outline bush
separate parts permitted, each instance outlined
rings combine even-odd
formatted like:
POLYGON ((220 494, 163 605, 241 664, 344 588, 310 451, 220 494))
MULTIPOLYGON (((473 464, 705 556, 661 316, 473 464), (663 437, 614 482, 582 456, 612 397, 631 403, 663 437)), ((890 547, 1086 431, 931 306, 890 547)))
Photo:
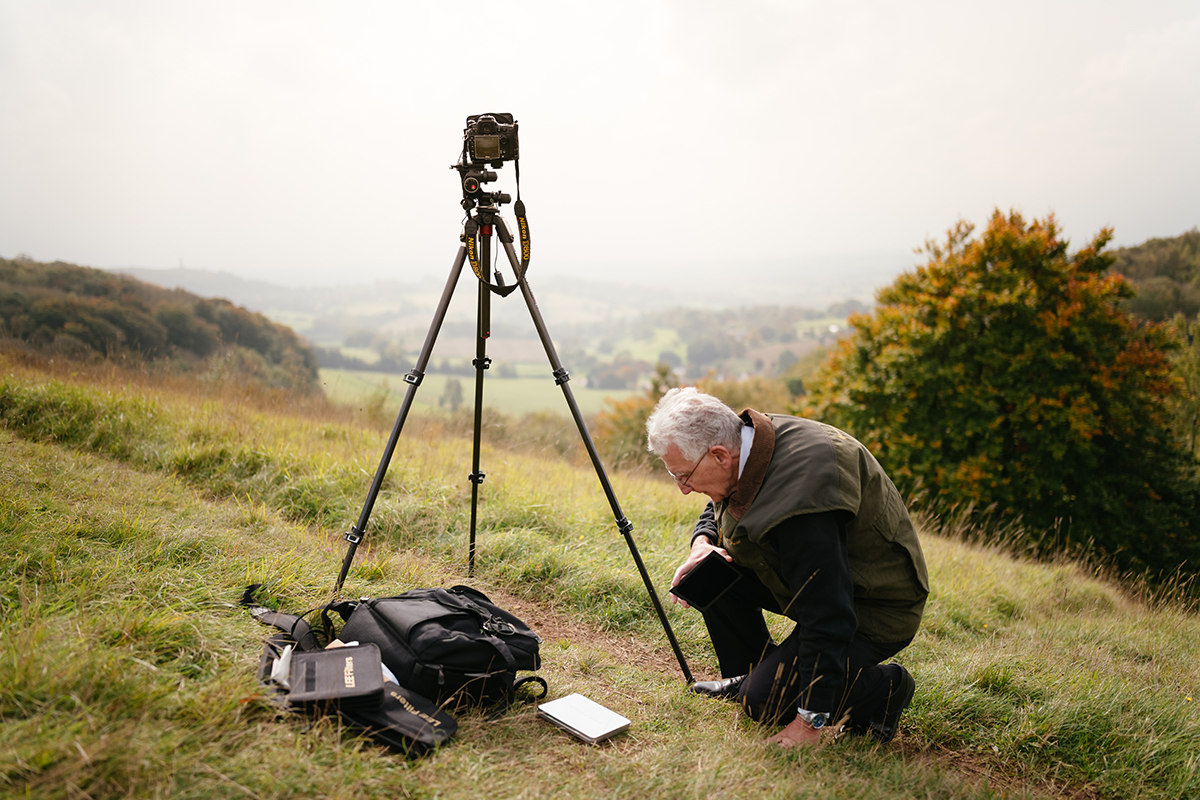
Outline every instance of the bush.
POLYGON ((606 408, 597 415, 593 434, 598 451, 605 460, 608 466, 615 469, 649 469, 656 458, 646 450, 645 423, 657 402, 666 391, 678 384, 674 375, 665 363, 659 363, 647 392, 621 400, 605 399, 606 408))
POLYGON ((1184 561, 1191 573, 1200 565, 1196 485, 1192 455, 1176 445, 1169 428, 1169 400, 1174 391, 1168 354, 1177 345, 1164 328, 1135 320, 1119 304, 1134 293, 1121 275, 1105 274, 1112 259, 1101 251, 1111 236, 1107 229, 1072 257, 1052 218, 1027 224, 1020 215, 995 213, 983 237, 971 242, 972 226, 960 221, 942 245, 928 243, 929 262, 879 292, 875 314, 850 318, 855 334, 842 342, 815 382, 804 412, 847 430, 871 447, 903 492, 920 493, 936 506, 991 508, 1008 518, 1023 517, 1026 529, 1061 531, 1050 544, 1057 549, 1093 546, 1126 568, 1172 571, 1184 561))

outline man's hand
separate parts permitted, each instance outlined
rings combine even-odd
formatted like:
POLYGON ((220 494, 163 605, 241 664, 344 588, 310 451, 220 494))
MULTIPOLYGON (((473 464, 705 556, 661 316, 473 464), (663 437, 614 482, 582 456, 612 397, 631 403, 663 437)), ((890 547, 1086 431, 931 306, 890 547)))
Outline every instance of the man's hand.
POLYGON ((822 735, 827 728, 814 729, 803 720, 797 717, 774 736, 770 737, 767 741, 785 748, 808 746, 813 746, 820 743, 822 735))
MULTIPOLYGON (((726 561, 732 562, 732 558, 727 551, 714 545, 706 537, 698 536, 694 541, 689 555, 676 571, 671 584, 672 589, 713 550, 717 551, 726 561)), ((688 603, 676 595, 671 594, 672 601, 686 608, 690 607, 688 603)))

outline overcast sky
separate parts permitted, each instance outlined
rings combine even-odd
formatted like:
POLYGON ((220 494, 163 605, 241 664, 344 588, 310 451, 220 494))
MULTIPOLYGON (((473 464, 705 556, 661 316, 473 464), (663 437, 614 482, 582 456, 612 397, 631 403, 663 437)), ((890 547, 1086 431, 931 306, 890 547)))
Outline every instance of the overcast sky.
MULTIPOLYGON (((622 281, 711 279, 722 270, 739 283, 786 274, 801 282, 861 263, 897 273, 918 260, 910 251, 963 217, 982 225, 995 207, 1039 218, 1052 211, 1076 247, 1110 225, 1119 245, 1179 234, 1200 223, 1200 2, 843 2, 628 0, 471 3, 403 2, 0 0, 0 253, 104 267, 197 267, 286 284, 356 283, 446 274, 458 247, 461 193, 454 172, 467 114, 511 111, 520 122, 522 196, 529 210, 534 271, 622 281)), ((497 189, 515 193, 513 164, 507 163, 497 189)))

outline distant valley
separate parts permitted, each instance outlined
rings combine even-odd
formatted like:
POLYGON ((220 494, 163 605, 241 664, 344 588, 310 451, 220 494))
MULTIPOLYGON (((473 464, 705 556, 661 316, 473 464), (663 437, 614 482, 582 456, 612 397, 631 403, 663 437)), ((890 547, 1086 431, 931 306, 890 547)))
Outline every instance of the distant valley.
MULTIPOLYGON (((765 272, 755 283, 701 276, 685 285, 633 285, 571 277, 530 275, 530 284, 556 350, 572 372, 587 374, 592 387, 635 388, 661 359, 682 373, 777 374, 791 362, 835 336, 849 312, 868 307, 881 272, 878 264, 849 263, 843 275, 827 273, 822 281, 789 279, 786 264, 765 272)), ((178 287, 206 297, 223 297, 293 328, 322 350, 326 363, 334 352, 369 365, 389 356, 406 370, 425 339, 445 283, 445 276, 426 276, 420 279, 314 287, 288 287, 207 270, 126 268, 114 271, 166 287, 178 287)), ((474 350, 478 283, 469 270, 463 270, 434 350, 431 368, 467 372, 474 350)), ((545 362, 545 354, 520 293, 492 298, 490 356, 513 365, 545 362)))

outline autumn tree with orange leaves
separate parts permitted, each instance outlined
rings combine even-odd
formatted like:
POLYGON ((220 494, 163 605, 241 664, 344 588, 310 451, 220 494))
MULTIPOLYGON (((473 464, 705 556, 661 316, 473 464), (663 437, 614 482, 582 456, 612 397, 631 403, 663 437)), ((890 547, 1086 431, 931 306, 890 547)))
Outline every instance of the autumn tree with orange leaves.
POLYGON ((928 262, 879 292, 875 312, 850 319, 854 333, 842 342, 820 374, 802 412, 849 431, 872 449, 903 492, 922 496, 931 507, 988 509, 1021 523, 1032 538, 1049 535, 1057 547, 1095 549, 1125 568, 1161 573, 1200 571, 1198 490, 1192 457, 1172 438, 1167 401, 1174 391, 1168 354, 1176 344, 1164 327, 1140 323, 1119 308, 1119 301, 1134 294, 1122 276, 1107 271, 1113 259, 1102 251, 1112 234, 1106 229, 1072 256, 1052 217, 1027 223, 1019 214, 996 211, 981 238, 972 239, 973 225, 960 221, 942 243, 927 243, 928 262))

